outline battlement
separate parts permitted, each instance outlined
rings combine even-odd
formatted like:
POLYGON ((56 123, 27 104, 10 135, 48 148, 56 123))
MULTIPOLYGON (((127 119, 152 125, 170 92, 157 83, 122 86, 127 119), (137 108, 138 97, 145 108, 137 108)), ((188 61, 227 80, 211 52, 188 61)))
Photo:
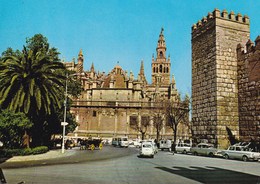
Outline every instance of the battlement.
POLYGON ((252 52, 255 52, 255 50, 260 50, 260 34, 255 40, 255 45, 254 42, 249 39, 246 44, 245 47, 241 44, 238 44, 237 47, 237 53, 242 54, 248 54, 252 52))
POLYGON ((210 11, 206 17, 204 17, 195 24, 193 24, 192 29, 192 31, 194 31, 203 27, 207 24, 207 22, 211 21, 217 18, 229 20, 231 21, 240 23, 249 25, 249 17, 246 15, 243 16, 239 13, 235 15, 236 14, 232 11, 228 14, 229 13, 225 10, 224 9, 221 13, 219 9, 215 9, 212 13, 210 11))

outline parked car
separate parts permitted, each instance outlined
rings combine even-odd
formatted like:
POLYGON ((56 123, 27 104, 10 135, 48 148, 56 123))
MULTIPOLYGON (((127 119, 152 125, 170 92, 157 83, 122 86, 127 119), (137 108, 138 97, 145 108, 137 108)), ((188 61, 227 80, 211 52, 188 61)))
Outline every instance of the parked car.
POLYGON ((112 145, 116 147, 117 146, 119 146, 118 138, 113 138, 112 141, 112 145))
POLYGON ((230 146, 227 150, 223 150, 222 153, 223 157, 226 159, 239 159, 245 161, 252 160, 256 160, 254 161, 260 160, 260 153, 258 152, 254 152, 249 148, 244 146, 232 145, 234 146, 230 146))
POLYGON ((129 142, 127 137, 118 137, 118 145, 121 147, 125 147, 126 149, 129 145, 129 142))
POLYGON ((129 140, 129 147, 133 147, 140 148, 141 144, 141 141, 138 139, 131 139, 133 140, 129 140))
POLYGON ((172 141, 167 139, 168 140, 160 140, 159 143, 159 150, 160 148, 163 152, 164 149, 170 150, 168 151, 171 151, 172 143, 172 141))
POLYGON ((199 143, 197 146, 193 147, 191 147, 190 152, 195 155, 201 155, 208 156, 212 157, 218 155, 219 153, 218 149, 217 148, 213 148, 215 147, 211 144, 205 143, 199 143))
POLYGON ((191 148, 191 144, 187 143, 178 143, 175 148, 176 152, 179 153, 177 152, 182 153, 186 154, 189 153, 191 148))
POLYGON ((147 156, 153 158, 154 158, 154 149, 152 143, 153 142, 143 142, 142 141, 140 150, 139 155, 142 156, 147 156))

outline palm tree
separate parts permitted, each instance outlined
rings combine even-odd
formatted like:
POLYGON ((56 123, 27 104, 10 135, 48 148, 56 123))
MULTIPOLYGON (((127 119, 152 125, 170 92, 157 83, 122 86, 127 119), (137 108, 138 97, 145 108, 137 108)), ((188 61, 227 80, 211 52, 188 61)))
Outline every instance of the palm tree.
POLYGON ((66 78, 64 70, 65 70, 65 66, 55 58, 46 52, 41 50, 37 52, 31 50, 27 50, 25 46, 20 57, 14 56, 7 56, 2 58, 2 62, 0 62, 0 108, 7 109, 17 112, 24 112, 33 121, 35 126, 38 124, 40 125, 44 123, 43 117, 51 113, 55 107, 61 108, 61 103, 63 96, 63 88, 66 78))

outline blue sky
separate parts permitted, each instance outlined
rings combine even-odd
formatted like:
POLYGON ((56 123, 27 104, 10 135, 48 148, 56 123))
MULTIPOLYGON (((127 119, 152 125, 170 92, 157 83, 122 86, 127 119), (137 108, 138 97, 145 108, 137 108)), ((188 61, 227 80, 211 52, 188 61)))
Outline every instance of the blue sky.
POLYGON ((260 33, 260 26, 259 13, 260 1, 256 0, 144 0, 41 0, 37 1, 33 0, 0 0, 0 54, 8 47, 21 50, 27 37, 31 37, 38 33, 42 34, 47 38, 52 47, 57 47, 60 53, 60 58, 69 61, 77 57, 80 49, 83 49, 84 59, 84 70, 88 70, 93 62, 96 70, 107 73, 112 70, 119 60, 120 67, 129 72, 132 70, 136 78, 139 71, 141 60, 145 61, 144 62, 146 78, 151 84, 151 63, 152 55, 156 53, 156 48, 159 35, 161 28, 164 27, 164 34, 166 41, 167 53, 171 58, 171 74, 174 74, 179 92, 183 95, 187 93, 191 94, 191 26, 216 8, 221 10, 233 11, 250 17, 251 38, 253 42, 260 33))

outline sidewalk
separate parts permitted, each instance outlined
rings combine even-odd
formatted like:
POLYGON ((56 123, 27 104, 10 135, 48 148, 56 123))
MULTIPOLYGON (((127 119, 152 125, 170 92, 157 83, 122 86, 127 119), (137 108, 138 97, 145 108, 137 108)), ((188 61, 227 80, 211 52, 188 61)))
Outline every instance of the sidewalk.
POLYGON ((65 150, 64 154, 63 152, 62 154, 60 149, 58 150, 51 150, 46 153, 37 155, 19 156, 15 156, 6 160, 1 163, 0 164, 0 168, 12 168, 27 167, 36 166, 53 164, 62 163, 68 163, 69 160, 78 152, 75 150, 65 150))
POLYGON ((35 155, 23 156, 15 156, 7 160, 6 160, 0 164, 0 168, 5 169, 18 168, 25 167, 42 166, 60 164, 69 164, 76 163, 93 161, 97 161, 114 158, 117 158, 133 154, 136 154, 138 151, 135 149, 130 149, 132 148, 125 149, 117 148, 110 146, 104 146, 102 150, 96 149, 92 151, 90 150, 81 150, 77 148, 76 148, 65 150, 65 154, 64 152, 62 155, 61 150, 52 150, 44 154, 35 155))
POLYGON ((42 160, 46 160, 56 158, 60 158, 70 156, 74 154, 75 152, 71 150, 65 150, 64 154, 63 152, 62 154, 60 149, 58 150, 51 150, 46 153, 42 154, 35 155, 21 156, 15 156, 5 161, 6 163, 15 162, 20 162, 31 161, 42 160))

